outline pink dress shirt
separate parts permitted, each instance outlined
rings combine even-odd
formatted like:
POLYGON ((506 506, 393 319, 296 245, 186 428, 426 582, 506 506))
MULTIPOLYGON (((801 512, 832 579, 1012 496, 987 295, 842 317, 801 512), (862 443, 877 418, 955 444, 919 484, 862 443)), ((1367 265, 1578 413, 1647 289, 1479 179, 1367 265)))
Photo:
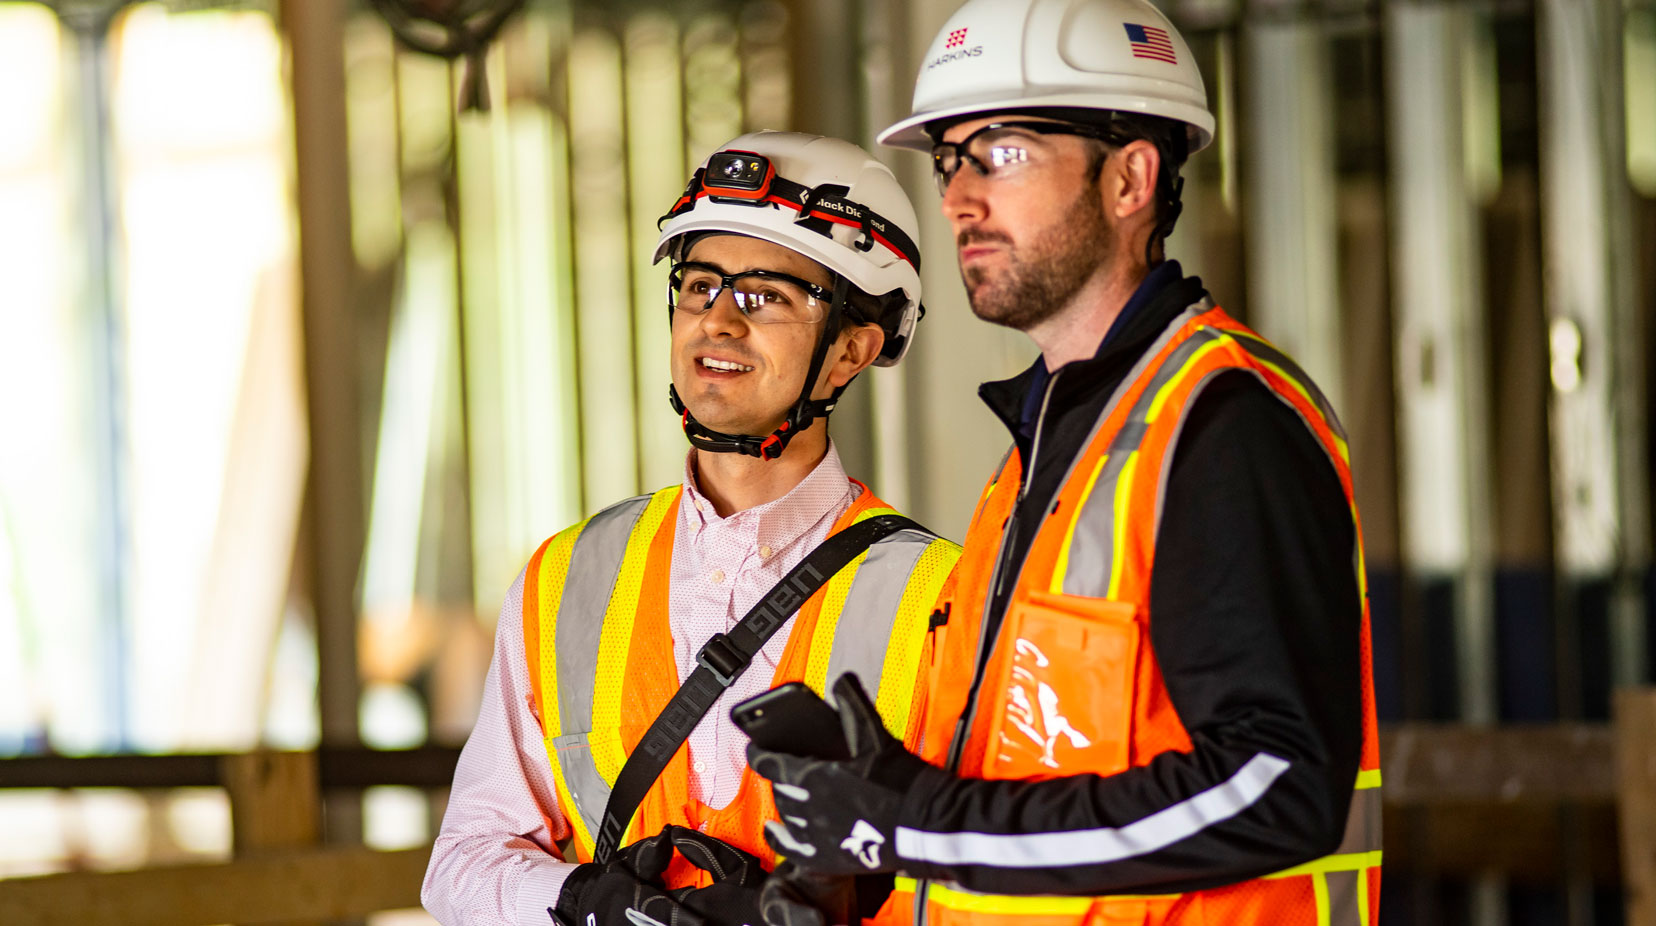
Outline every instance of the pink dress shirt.
MULTIPOLYGON (((561 860, 553 843, 568 837, 568 827, 559 810, 541 730, 530 708, 532 686, 526 668, 521 612, 523 576, 519 574, 502 607, 479 717, 460 757, 443 822, 422 887, 422 903, 444 926, 550 926, 548 908, 554 906, 565 877, 575 865, 561 860)), ((714 633, 727 631, 791 568, 825 539, 834 523, 861 491, 849 481, 831 442, 825 458, 783 498, 721 518, 698 490, 690 454, 678 516, 670 575, 669 623, 680 682, 693 670, 700 646, 714 633)), ((718 809, 736 796, 744 769, 746 739, 728 719, 729 707, 768 688, 792 628, 791 617, 689 736, 690 796, 718 809)))

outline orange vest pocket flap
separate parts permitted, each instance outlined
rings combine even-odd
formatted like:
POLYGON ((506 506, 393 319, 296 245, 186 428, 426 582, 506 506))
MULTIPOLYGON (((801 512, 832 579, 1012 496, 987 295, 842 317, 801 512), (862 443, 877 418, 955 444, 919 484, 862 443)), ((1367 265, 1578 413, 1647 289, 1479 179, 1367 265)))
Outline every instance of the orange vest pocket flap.
POLYGON ((1044 778, 1084 772, 1110 774, 1128 767, 1134 677, 1140 634, 1134 606, 1123 602, 1034 591, 1013 598, 997 648, 997 663, 989 677, 998 681, 991 707, 989 747, 985 756, 985 778, 1044 778))

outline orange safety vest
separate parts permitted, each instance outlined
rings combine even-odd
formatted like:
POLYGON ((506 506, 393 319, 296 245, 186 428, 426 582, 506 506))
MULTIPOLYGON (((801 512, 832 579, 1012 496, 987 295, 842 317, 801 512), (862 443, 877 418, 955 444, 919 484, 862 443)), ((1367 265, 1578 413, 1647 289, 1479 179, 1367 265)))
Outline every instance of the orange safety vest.
MULTIPOLYGON (((570 827, 576 860, 591 861, 595 834, 614 782, 631 751, 680 686, 668 621, 669 581, 681 486, 623 501, 552 537, 535 552, 524 572, 522 607, 525 649, 535 702, 554 779, 558 809, 570 827)), ((844 671, 855 671, 876 700, 882 718, 896 737, 911 740, 924 707, 924 681, 920 669, 930 658, 929 618, 951 575, 961 549, 950 542, 912 529, 886 536, 836 574, 800 607, 771 685, 802 679, 820 694, 844 671)), ((696 828, 756 855, 772 868, 776 859, 761 835, 764 821, 777 817, 769 786, 747 768, 734 801, 717 811, 689 797, 688 747, 681 747, 647 794, 620 844, 625 845, 675 824, 696 828)), ((858 482, 863 492, 831 528, 834 533, 872 516, 896 513, 858 482)), ((666 873, 667 887, 706 886, 711 877, 679 857, 666 873)))
MULTIPOLYGON (((990 655, 974 716, 965 718, 989 588, 1004 529, 1019 491, 1021 464, 1015 447, 984 492, 967 535, 950 633, 942 642, 923 729, 923 756, 944 767, 957 723, 971 724, 955 772, 984 779, 1036 779, 1083 773, 1107 775, 1147 764, 1162 751, 1191 751, 1192 743, 1171 702, 1149 644, 1150 584, 1165 474, 1187 413, 1204 386, 1223 371, 1249 371, 1295 410, 1327 452, 1357 519, 1345 438, 1332 410, 1308 377, 1286 356, 1204 298, 1173 322, 1117 390, 1055 499, 1056 516, 1044 520, 1030 546, 990 655)), ((1289 870, 1225 887, 1170 895, 1081 897, 989 895, 950 884, 902 878, 880 917, 883 923, 907 923, 920 916, 931 926, 1220 924, 1261 923, 1312 926, 1371 926, 1377 922, 1381 854, 1378 747, 1371 672, 1369 618, 1359 528, 1355 564, 1363 605, 1361 633, 1362 753, 1344 838, 1336 853, 1289 870), (924 889, 924 911, 914 900, 924 889)))

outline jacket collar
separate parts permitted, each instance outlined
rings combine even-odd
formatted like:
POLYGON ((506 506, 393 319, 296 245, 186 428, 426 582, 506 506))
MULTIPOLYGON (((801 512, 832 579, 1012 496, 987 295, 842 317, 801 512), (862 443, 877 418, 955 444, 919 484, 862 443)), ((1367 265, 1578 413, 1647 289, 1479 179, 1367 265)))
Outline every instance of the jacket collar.
MULTIPOLYGON (((1049 406, 1060 408, 1073 405, 1112 383, 1108 374, 1126 358, 1137 357, 1181 312, 1207 294, 1198 277, 1184 277, 1177 261, 1165 261, 1147 275, 1119 314, 1092 357, 1076 360, 1059 368, 1059 382, 1053 387, 1049 406)), ((1052 375, 1046 371, 1044 357, 1038 357, 1032 366, 1011 379, 987 382, 979 386, 979 396, 1023 445, 1032 439, 1035 416, 1039 414, 1041 395, 1052 375)))

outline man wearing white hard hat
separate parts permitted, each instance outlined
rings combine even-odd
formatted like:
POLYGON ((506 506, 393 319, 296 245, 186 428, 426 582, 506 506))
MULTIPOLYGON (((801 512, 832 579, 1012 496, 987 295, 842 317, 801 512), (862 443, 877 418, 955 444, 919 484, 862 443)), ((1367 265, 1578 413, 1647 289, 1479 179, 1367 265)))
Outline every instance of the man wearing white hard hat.
POLYGON ((903 874, 885 920, 961 924, 1374 924, 1380 887, 1379 776, 1362 555, 1345 440, 1333 410, 1295 362, 1218 307, 1200 283, 1162 253, 1180 209, 1179 166, 1213 137, 1202 81, 1183 38, 1148 0, 969 0, 942 28, 922 63, 911 116, 882 133, 881 142, 930 152, 971 305, 977 317, 1026 332, 1042 352, 1029 371, 979 392, 1011 432, 1013 446, 979 502, 966 542, 918 757, 892 738, 873 738, 845 762, 750 750, 755 770, 773 781, 780 816, 769 837, 801 865, 822 872, 893 870, 903 874))
POLYGON ((816 136, 764 131, 737 138, 709 157, 665 216, 655 259, 669 261, 667 296, 672 404, 691 443, 683 483, 612 505, 547 540, 531 558, 504 601, 480 716, 463 752, 422 891, 422 903, 444 924, 679 926, 761 923, 761 908, 835 902, 841 921, 884 898, 891 879, 862 879, 878 896, 852 897, 849 879, 768 878, 777 861, 761 829, 775 814, 768 790, 745 766, 746 736, 732 724, 731 706, 781 684, 800 680, 820 693, 840 676, 876 724, 916 743, 932 644, 931 618, 960 550, 899 515, 843 471, 826 423, 842 391, 866 366, 895 364, 907 350, 921 311, 914 209, 890 172, 856 145, 816 136))

